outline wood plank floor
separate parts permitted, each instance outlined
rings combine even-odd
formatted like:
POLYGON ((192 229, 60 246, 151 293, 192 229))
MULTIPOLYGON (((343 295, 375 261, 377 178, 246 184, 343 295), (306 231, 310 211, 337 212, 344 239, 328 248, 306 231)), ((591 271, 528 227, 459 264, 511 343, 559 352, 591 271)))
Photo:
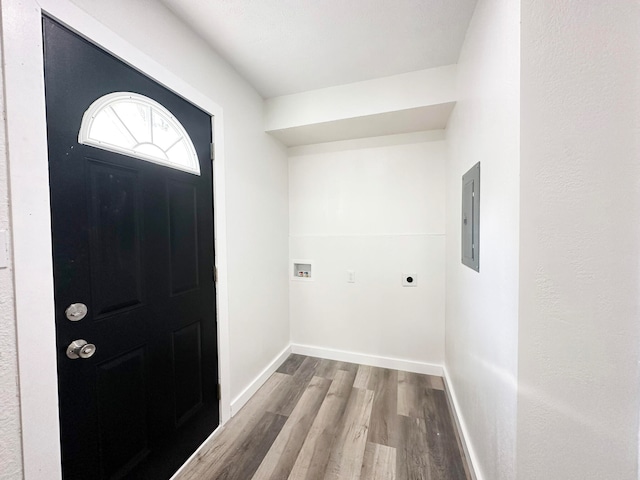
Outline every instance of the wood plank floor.
POLYGON ((464 480, 470 478, 445 395, 442 378, 303 356, 292 354, 243 408, 191 462, 175 480, 464 480))

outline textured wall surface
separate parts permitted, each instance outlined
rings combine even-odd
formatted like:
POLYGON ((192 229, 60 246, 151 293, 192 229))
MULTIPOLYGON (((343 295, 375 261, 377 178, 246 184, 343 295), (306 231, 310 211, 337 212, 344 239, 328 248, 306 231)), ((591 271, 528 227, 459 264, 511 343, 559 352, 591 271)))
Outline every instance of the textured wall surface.
POLYGON ((519 3, 511 0, 480 0, 472 19, 459 62, 459 100, 450 119, 447 134, 449 161, 447 165, 447 264, 446 305, 446 365, 459 405, 459 413, 467 428, 467 440, 475 455, 476 467, 484 480, 513 480, 515 475, 517 398, 516 394, 518 337, 519 149, 519 3), (480 273, 461 264, 461 176, 478 161, 481 161, 480 240, 480 273))
MULTIPOLYGON (((5 269, 0 269, 0 479, 5 480, 22 478, 22 467, 18 381, 14 297, 12 270, 11 266, 5 269)), ((6 150, 4 97, 3 78, 0 71, 0 230, 10 231, 9 199, 7 175, 8 169, 6 150)))
POLYGON ((289 167, 290 231, 290 258, 314 260, 314 282, 290 281, 291 342, 364 354, 442 365, 444 354, 444 291, 445 143, 441 140, 429 141, 429 134, 419 133, 330 143, 290 149, 289 167), (401 286, 402 273, 417 274, 417 286, 409 288, 401 286), (347 270, 355 271, 355 283, 347 283, 347 270))
POLYGON ((521 228, 518 431, 518 480, 637 480, 640 335, 640 273, 638 259, 640 233, 640 3, 636 0, 605 2, 596 0, 524 1, 522 5, 521 228))

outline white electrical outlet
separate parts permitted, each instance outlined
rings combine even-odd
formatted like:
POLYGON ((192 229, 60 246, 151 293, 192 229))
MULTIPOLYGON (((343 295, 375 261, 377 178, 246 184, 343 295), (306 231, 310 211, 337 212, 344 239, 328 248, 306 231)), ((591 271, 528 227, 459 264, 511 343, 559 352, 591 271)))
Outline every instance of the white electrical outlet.
POLYGON ((355 283, 355 271, 353 270, 347 270, 347 282, 350 283, 355 283))
POLYGON ((402 286, 405 287, 416 287, 418 279, 416 274, 402 274, 402 286))

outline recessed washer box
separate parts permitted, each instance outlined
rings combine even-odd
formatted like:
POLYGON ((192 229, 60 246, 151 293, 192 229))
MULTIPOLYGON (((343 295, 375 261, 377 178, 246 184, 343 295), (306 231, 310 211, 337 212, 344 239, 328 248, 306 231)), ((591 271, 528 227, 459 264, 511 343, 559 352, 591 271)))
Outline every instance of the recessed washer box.
POLYGON ((299 281, 313 281, 313 260, 303 259, 299 259, 297 260, 292 260, 292 280, 299 281))

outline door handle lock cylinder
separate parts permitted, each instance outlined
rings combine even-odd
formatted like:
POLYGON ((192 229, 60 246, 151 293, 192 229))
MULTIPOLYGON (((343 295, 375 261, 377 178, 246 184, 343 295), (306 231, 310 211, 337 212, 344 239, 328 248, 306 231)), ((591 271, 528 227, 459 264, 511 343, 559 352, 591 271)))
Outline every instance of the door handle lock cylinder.
POLYGON ((67 348, 66 354, 68 358, 73 359, 83 358, 84 359, 89 358, 93 356, 96 350, 96 346, 82 339, 72 341, 67 348))

